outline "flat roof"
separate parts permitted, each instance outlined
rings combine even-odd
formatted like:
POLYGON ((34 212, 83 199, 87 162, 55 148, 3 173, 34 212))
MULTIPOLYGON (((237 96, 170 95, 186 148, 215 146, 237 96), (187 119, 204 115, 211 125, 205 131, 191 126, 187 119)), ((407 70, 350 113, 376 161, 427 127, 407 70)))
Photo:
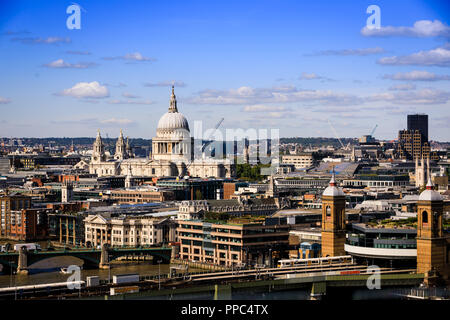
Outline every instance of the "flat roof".
POLYGON ((367 233, 402 233, 415 234, 417 233, 417 229, 410 227, 389 228, 373 227, 369 225, 362 223, 355 223, 351 225, 354 229, 367 233))

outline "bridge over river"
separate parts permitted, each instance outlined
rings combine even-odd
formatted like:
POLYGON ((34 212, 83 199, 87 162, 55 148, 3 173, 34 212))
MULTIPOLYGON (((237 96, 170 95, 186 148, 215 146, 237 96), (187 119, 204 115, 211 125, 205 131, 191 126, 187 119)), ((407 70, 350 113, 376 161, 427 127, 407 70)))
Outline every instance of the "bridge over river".
POLYGON ((366 266, 349 263, 338 263, 334 264, 315 266, 301 266, 277 268, 252 268, 239 270, 199 272, 191 273, 186 272, 152 276, 141 276, 139 282, 122 284, 112 284, 107 281, 101 281, 100 286, 89 286, 86 281, 81 281, 81 290, 72 290, 67 288, 67 283, 43 284, 36 286, 2 288, 0 292, 0 299, 21 299, 45 297, 60 297, 82 299, 163 299, 247 299, 251 297, 255 299, 265 298, 282 299, 318 299, 327 298, 352 299, 353 294, 373 295, 375 291, 377 296, 383 298, 395 298, 395 291, 416 288, 424 281, 424 274, 417 274, 415 269, 397 269, 383 268, 379 269, 380 290, 370 290, 368 283, 374 275, 366 266), (130 287, 139 288, 137 293, 126 293, 116 296, 110 296, 110 288, 125 289, 130 287))
POLYGON ((3 271, 7 272, 11 269, 26 273, 29 268, 34 264, 40 261, 56 257, 69 256, 78 258, 83 261, 83 266, 89 268, 109 268, 109 262, 123 256, 151 256, 157 260, 162 260, 164 264, 170 262, 171 254, 171 247, 137 247, 115 248, 109 248, 103 245, 102 249, 72 249, 37 251, 28 251, 23 247, 20 252, 10 252, 0 253, 0 263, 3 267, 3 271))

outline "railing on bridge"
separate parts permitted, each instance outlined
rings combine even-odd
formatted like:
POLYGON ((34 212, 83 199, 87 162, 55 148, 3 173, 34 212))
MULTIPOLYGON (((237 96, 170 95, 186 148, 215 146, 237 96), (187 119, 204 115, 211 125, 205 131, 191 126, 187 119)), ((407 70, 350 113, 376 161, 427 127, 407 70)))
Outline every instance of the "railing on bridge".
POLYGON ((445 299, 450 299, 450 289, 446 288, 442 288, 434 287, 428 288, 426 287, 422 288, 404 288, 398 289, 396 293, 401 296, 408 298, 417 299, 434 299, 438 298, 445 299))

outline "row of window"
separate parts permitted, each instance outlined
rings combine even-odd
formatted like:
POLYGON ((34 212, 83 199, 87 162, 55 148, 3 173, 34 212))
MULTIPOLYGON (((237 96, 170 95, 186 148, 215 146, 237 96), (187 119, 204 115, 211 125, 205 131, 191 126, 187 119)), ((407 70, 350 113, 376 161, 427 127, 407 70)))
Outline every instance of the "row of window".
MULTIPOLYGON (((119 235, 123 234, 121 230, 113 229, 112 231, 113 234, 119 235)), ((148 232, 145 230, 141 232, 143 233, 141 234, 146 235, 153 235, 153 231, 148 232)), ((86 232, 95 232, 96 229, 94 228, 86 228, 86 232)), ((129 235, 128 234, 132 235, 134 234, 133 230, 130 231, 126 230, 125 231, 125 235, 129 235)), ((140 235, 140 231, 138 230, 136 230, 136 235, 140 235)), ((110 233, 111 231, 112 230, 107 230, 108 233, 110 233)), ((157 234, 157 230, 155 230, 155 235, 157 234)))

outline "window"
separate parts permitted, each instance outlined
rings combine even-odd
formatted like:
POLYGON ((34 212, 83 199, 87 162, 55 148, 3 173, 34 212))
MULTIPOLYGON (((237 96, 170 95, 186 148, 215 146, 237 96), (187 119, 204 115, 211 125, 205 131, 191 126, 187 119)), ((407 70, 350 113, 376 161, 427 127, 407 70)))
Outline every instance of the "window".
POLYGON ((422 214, 422 222, 423 224, 427 224, 428 222, 428 213, 425 211, 423 211, 422 214))
POLYGON ((327 206, 326 209, 326 215, 327 217, 331 217, 331 210, 330 206, 327 206))

